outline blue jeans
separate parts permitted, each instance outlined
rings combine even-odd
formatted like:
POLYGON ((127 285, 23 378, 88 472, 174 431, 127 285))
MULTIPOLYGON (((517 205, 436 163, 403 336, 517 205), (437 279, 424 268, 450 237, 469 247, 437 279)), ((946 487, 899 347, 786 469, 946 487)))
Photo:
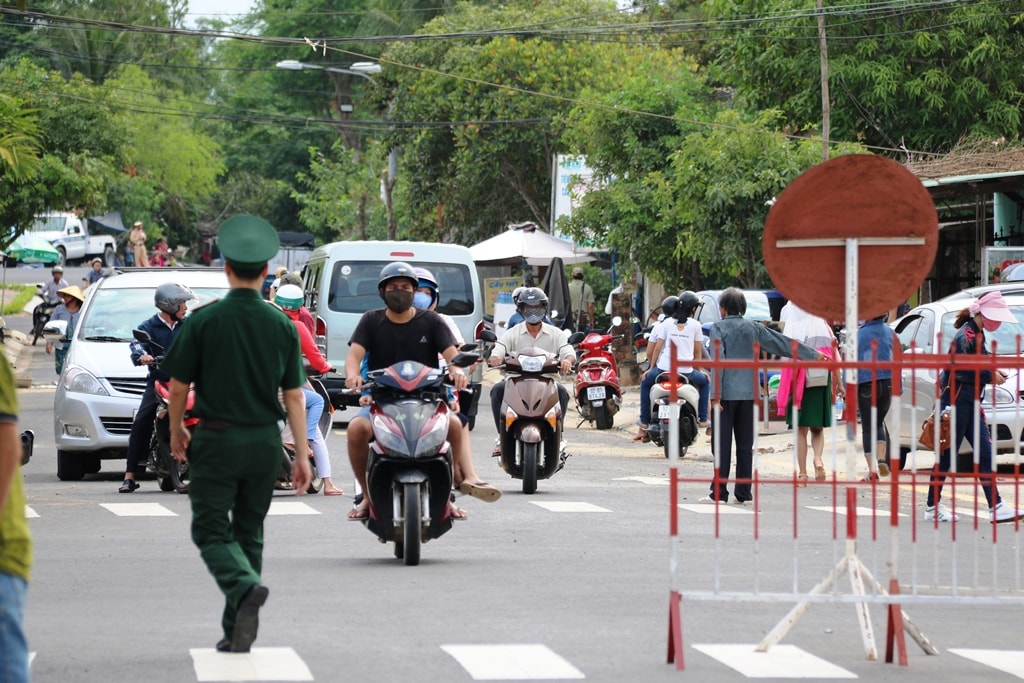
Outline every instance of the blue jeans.
MULTIPOLYGON (((699 393, 698 410, 698 421, 703 423, 708 421, 710 390, 709 378, 702 372, 695 370, 690 373, 683 373, 689 380, 692 385, 697 388, 699 393)), ((651 420, 650 414, 651 410, 650 391, 655 384, 657 376, 665 371, 654 367, 647 372, 642 379, 640 387, 640 408, 639 419, 641 424, 649 425, 651 420)))
MULTIPOLYGON (((957 457, 960 445, 965 437, 969 439, 973 438, 976 417, 972 397, 974 393, 973 387, 967 386, 960 392, 968 397, 956 402, 956 419, 950 430, 951 434, 950 447, 940 452, 938 460, 932 470, 926 502, 928 506, 935 506, 940 499, 947 472, 951 469, 953 458, 957 457)), ((979 442, 972 445, 978 456, 978 471, 981 487, 985 495, 989 507, 995 507, 1001 500, 995 481, 992 453, 992 440, 989 427, 984 418, 983 408, 978 415, 981 419, 979 427, 979 442)))
POLYGON ((315 391, 304 386, 302 390, 305 396, 306 414, 307 440, 315 440, 318 432, 318 424, 323 412, 324 406, 324 399, 315 391))
POLYGON ((6 682, 21 683, 28 683, 29 677, 28 646, 23 627, 24 606, 28 583, 20 577, 0 572, 0 679, 6 682))

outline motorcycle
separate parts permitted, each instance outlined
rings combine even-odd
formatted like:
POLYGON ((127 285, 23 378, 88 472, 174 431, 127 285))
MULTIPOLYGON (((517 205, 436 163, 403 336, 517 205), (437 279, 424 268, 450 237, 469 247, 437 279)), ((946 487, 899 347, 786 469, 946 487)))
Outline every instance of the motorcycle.
MULTIPOLYGON (((324 408, 318 422, 318 429, 322 436, 326 439, 332 428, 334 407, 324 386, 319 377, 309 374, 307 368, 307 377, 315 392, 324 399, 324 408)), ((290 488, 292 467, 295 458, 294 443, 294 438, 286 421, 282 430, 283 455, 282 460, 282 470, 278 482, 281 488, 290 488)), ((311 479, 306 494, 318 494, 323 487, 323 479, 319 476, 314 458, 310 457, 311 479)), ((333 368, 328 372, 334 372, 333 368)))
MULTIPOLYGON (((450 419, 456 419, 447 405, 447 372, 412 361, 403 361, 383 369, 371 371, 364 386, 371 393, 370 420, 373 432, 367 466, 367 492, 370 513, 362 523, 384 543, 394 542, 394 555, 410 566, 419 564, 422 543, 440 537, 452 527, 449 503, 451 494, 453 456, 447 438, 450 419)), ((480 360, 478 354, 458 353, 451 363, 463 369, 480 360)))
MULTIPOLYGON (((610 429, 613 425, 615 415, 619 410, 621 403, 621 390, 616 358, 611 349, 613 342, 623 339, 623 335, 589 333, 576 345, 580 351, 574 387, 577 409, 584 421, 595 423, 598 430, 610 429)), ((617 327, 623 321, 617 315, 612 321, 612 327, 617 327)))
MULTIPOLYGON (((146 466, 147 470, 156 474, 160 491, 175 491, 182 494, 188 493, 189 483, 190 465, 188 461, 180 462, 174 459, 171 451, 169 410, 170 396, 170 384, 165 381, 156 381, 154 387, 157 400, 157 408, 154 420, 154 427, 149 446, 146 466)), ((193 433, 200 418, 193 414, 195 399, 194 387, 190 386, 186 400, 186 405, 183 421, 186 428, 193 433)), ((154 343, 148 333, 140 329, 135 329, 132 336, 141 343, 164 350, 154 343)), ((154 356, 154 365, 158 367, 164 355, 154 356)))
POLYGON ((682 458, 689 447, 697 440, 699 433, 698 410, 699 390, 691 384, 685 375, 680 374, 676 380, 675 401, 671 400, 672 394, 672 378, 670 372, 663 372, 658 375, 650 392, 652 419, 647 431, 650 438, 657 446, 663 447, 666 458, 670 457, 669 440, 672 416, 678 418, 679 454, 682 458))
POLYGON ((548 375, 559 372, 559 362, 556 356, 540 348, 530 347, 505 356, 503 367, 506 373, 505 388, 500 413, 501 417, 499 436, 501 448, 500 465, 512 478, 521 479, 523 492, 530 495, 536 492, 538 479, 550 478, 563 467, 567 456, 562 447, 563 419, 556 380, 548 375))
MULTIPOLYGON (((60 302, 59 300, 44 300, 33 309, 32 318, 32 346, 36 345, 36 341, 43 336, 43 330, 50 319, 55 309, 60 302)), ((37 295, 41 297, 42 293, 43 285, 37 285, 37 295)))

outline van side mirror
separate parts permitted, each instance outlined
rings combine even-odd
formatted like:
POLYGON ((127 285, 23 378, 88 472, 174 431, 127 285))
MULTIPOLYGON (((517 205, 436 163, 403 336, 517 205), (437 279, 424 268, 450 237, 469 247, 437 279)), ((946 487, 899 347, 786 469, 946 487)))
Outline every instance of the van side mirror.
POLYGON ((46 324, 43 329, 43 337, 49 341, 55 341, 62 342, 67 341, 67 327, 68 321, 62 320, 51 321, 46 324))

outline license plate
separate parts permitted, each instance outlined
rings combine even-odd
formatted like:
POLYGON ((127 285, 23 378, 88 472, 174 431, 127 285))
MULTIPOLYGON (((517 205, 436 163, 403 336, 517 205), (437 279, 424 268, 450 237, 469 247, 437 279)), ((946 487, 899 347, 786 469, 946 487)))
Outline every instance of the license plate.
POLYGON ((673 417, 678 417, 680 408, 679 404, 663 404, 658 406, 658 415, 659 419, 669 419, 673 417))
POLYGON ((596 386, 592 387, 587 387, 587 400, 600 400, 606 398, 606 387, 602 386, 596 386))

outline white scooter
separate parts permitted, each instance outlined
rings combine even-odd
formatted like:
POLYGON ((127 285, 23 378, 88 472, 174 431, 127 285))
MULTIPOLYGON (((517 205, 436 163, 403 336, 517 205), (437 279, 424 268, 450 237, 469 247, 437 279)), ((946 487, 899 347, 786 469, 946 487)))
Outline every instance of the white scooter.
POLYGON ((659 446, 663 447, 666 458, 670 457, 669 447, 670 419, 674 416, 678 417, 679 456, 683 458, 689 446, 695 442, 699 434, 698 410, 699 390, 691 384, 685 375, 679 375, 676 381, 675 400, 672 400, 672 378, 670 372, 662 372, 658 376, 650 392, 652 419, 647 431, 652 442, 659 446))

